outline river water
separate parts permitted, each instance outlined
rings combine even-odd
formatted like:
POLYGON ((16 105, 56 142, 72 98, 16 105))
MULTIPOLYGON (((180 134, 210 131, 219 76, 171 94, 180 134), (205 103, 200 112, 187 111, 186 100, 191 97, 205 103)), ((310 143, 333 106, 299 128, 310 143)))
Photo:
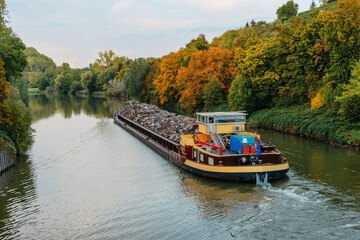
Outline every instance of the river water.
POLYGON ((200 177, 183 171, 167 161, 115 124, 111 118, 112 112, 125 106, 120 101, 113 99, 79 98, 75 97, 59 98, 41 95, 31 97, 30 106, 34 112, 34 143, 27 155, 19 159, 14 167, 0 175, 0 239, 189 239, 360 239, 360 155, 358 151, 343 149, 277 132, 261 131, 262 139, 273 141, 289 160, 291 169, 286 177, 265 186, 217 181, 200 177))

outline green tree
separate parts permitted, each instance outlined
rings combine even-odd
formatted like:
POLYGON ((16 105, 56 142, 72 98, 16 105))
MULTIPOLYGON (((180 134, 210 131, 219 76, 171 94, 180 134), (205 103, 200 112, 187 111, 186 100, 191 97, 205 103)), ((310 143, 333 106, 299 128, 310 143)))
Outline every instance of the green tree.
POLYGON ((234 42, 239 35, 239 31, 235 30, 231 30, 227 31, 219 37, 216 37, 212 40, 211 45, 211 46, 223 48, 230 49, 232 48, 234 42))
POLYGON ((90 94, 95 91, 95 80, 93 75, 91 71, 87 71, 82 74, 81 73, 81 78, 80 83, 81 81, 81 85, 85 90, 86 88, 89 94, 90 94))
POLYGON ((128 94, 132 96, 138 97, 142 97, 142 92, 145 85, 145 80, 148 73, 150 69, 150 66, 147 61, 143 58, 139 58, 134 60, 130 66, 128 71, 125 74, 125 87, 128 94))
POLYGON ((22 76, 22 72, 27 63, 25 53, 24 55, 25 46, 21 39, 14 34, 11 28, 8 28, 4 25, 0 27, 0 57, 3 61, 6 75, 6 79, 9 79, 11 75, 16 78, 20 78, 22 76))
POLYGON ((312 2, 310 6, 310 10, 315 9, 316 8, 316 4, 315 4, 314 0, 312 0, 312 2))
POLYGON ((72 94, 76 93, 78 91, 82 90, 82 86, 80 82, 81 81, 76 81, 76 80, 72 82, 70 88, 69 92, 72 94))
POLYGON ((41 74, 36 80, 35 83, 37 88, 39 88, 41 90, 45 90, 47 86, 48 87, 50 84, 49 79, 47 78, 45 74, 41 74))
POLYGON ((284 4, 278 9, 276 13, 278 18, 278 20, 283 21, 290 19, 291 17, 295 17, 297 15, 298 11, 298 4, 294 3, 292 0, 290 1, 289 1, 285 4, 284 4))
POLYGON ((353 70, 352 71, 352 77, 349 83, 344 85, 343 88, 342 96, 338 97, 337 100, 341 105, 340 112, 345 120, 352 122, 360 122, 360 62, 357 62, 354 66, 353 70))
POLYGON ((249 77, 245 76, 237 76, 232 83, 229 93, 228 98, 229 104, 232 110, 236 111, 241 110, 245 110, 249 112, 271 106, 272 101, 268 99, 264 99, 264 97, 261 89, 255 86, 249 77))
POLYGON ((71 74, 69 73, 65 73, 63 74, 59 74, 54 81, 54 85, 57 91, 61 94, 68 94, 70 90, 71 84, 71 74))
POLYGON ((28 105, 29 101, 29 97, 28 90, 29 86, 25 79, 23 78, 19 78, 17 79, 13 77, 10 77, 10 82, 12 86, 12 87, 16 88, 19 92, 21 99, 25 105, 28 105))
POLYGON ((61 66, 56 68, 56 75, 63 74, 63 75, 69 73, 70 73, 71 69, 69 64, 64 62, 61 66))
POLYGON ((93 71, 96 76, 96 89, 101 90, 105 89, 108 85, 109 80, 116 78, 122 78, 127 68, 131 62, 127 57, 120 57, 115 54, 112 50, 108 50, 110 51, 99 52, 99 57, 94 63, 89 66, 93 71))
POLYGON ((202 98, 203 98, 204 102, 204 108, 209 111, 212 111, 218 106, 224 102, 224 96, 225 94, 221 87, 221 85, 219 79, 215 76, 211 76, 208 81, 208 82, 205 86, 202 98))
POLYGON ((187 45, 186 43, 186 49, 188 49, 192 48, 198 50, 205 50, 209 49, 210 44, 209 43, 206 39, 205 35, 201 33, 196 39, 192 39, 187 45))

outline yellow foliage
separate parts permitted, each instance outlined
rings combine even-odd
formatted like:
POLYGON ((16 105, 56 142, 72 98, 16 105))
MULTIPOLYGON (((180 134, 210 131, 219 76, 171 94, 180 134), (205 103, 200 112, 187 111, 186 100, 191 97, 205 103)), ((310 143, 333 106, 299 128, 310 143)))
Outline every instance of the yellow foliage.
POLYGON ((324 94, 322 94, 318 92, 315 96, 315 97, 311 99, 311 109, 315 110, 320 108, 324 106, 325 104, 325 98, 324 94))

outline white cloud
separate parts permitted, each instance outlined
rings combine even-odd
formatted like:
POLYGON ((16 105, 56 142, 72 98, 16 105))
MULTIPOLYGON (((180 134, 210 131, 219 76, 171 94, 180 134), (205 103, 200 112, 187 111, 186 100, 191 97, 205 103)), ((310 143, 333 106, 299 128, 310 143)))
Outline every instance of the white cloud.
POLYGON ((113 5, 112 10, 114 12, 118 12, 124 9, 131 7, 131 2, 129 1, 119 1, 121 2, 117 2, 113 5))
POLYGON ((124 30, 128 30, 131 32, 144 33, 149 32, 168 31, 172 31, 181 28, 193 27, 194 24, 202 22, 205 19, 191 20, 181 20, 173 18, 162 19, 160 18, 154 18, 143 16, 138 16, 135 18, 130 18, 124 17, 117 20, 116 24, 124 30))
POLYGON ((241 1, 237 0, 220 0, 222 1, 216 0, 200 0, 196 1, 190 0, 186 0, 186 3, 191 6, 197 7, 197 8, 206 12, 213 13, 217 13, 226 11, 234 9, 234 7, 238 6, 241 1))

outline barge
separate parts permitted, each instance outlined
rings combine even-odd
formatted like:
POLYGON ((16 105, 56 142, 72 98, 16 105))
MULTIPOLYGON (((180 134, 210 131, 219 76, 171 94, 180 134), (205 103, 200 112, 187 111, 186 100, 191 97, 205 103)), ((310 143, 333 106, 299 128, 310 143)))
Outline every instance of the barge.
POLYGON ((180 142, 173 141, 147 128, 132 120, 120 111, 114 113, 113 118, 115 123, 120 126, 164 157, 185 170, 203 176, 217 179, 233 181, 263 183, 283 177, 289 171, 289 165, 287 160, 281 157, 280 151, 272 144, 260 140, 260 135, 255 133, 245 131, 246 116, 246 112, 212 112, 196 113, 197 127, 193 134, 184 134, 180 136, 180 142))

